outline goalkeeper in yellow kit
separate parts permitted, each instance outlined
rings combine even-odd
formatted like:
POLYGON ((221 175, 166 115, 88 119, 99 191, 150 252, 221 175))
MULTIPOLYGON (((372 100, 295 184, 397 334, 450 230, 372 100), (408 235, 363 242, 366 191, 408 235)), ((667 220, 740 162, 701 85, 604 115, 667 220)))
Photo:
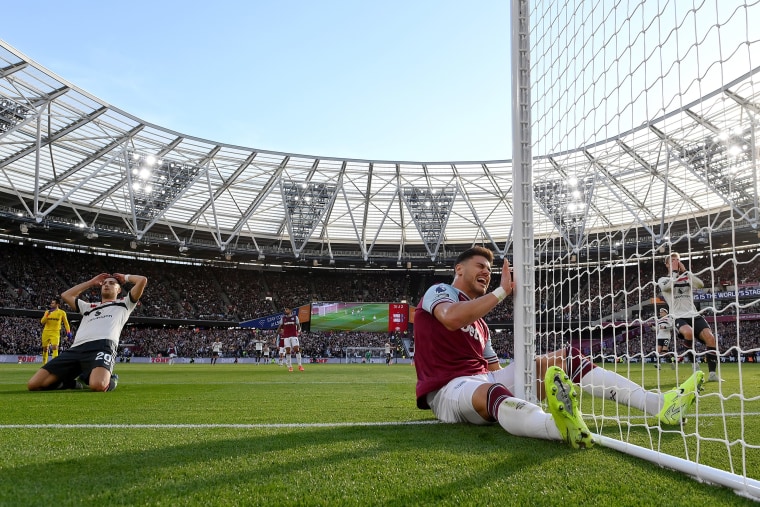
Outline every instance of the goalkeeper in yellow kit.
POLYGON ((42 361, 44 365, 48 362, 49 349, 52 349, 52 357, 57 357, 60 340, 61 323, 65 328, 67 337, 70 339, 72 335, 66 312, 60 308, 60 297, 54 297, 51 301, 49 310, 47 310, 41 319, 41 323, 45 325, 42 332, 42 361))

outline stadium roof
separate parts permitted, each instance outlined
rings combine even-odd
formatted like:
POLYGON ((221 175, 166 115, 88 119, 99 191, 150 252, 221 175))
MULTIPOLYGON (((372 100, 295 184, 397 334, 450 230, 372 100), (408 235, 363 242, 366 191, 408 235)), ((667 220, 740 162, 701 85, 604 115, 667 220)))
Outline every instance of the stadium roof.
MULTIPOLYGON (((510 248, 512 229, 512 166, 510 161, 424 162, 346 159, 276 152, 202 139, 151 124, 82 91, 0 40, 0 230, 4 233, 105 248, 244 260, 339 261, 394 262, 445 260, 473 244, 487 244, 503 255, 510 248)), ((690 104, 628 132, 560 154, 533 154, 534 235, 545 238, 556 237, 575 248, 591 233, 636 229, 637 234, 658 236, 679 221, 733 215, 754 231, 757 209, 756 133, 760 108, 757 68, 690 104)), ((212 99, 198 98, 198 115, 221 114, 212 99)))

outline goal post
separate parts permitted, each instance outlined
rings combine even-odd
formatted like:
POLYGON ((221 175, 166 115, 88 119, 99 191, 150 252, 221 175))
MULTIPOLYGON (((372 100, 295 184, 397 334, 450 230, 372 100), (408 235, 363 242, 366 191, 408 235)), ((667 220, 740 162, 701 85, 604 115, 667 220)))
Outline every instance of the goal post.
POLYGON ((535 378, 535 340, 534 251, 532 193, 531 94, 529 44, 529 14, 527 1, 513 1, 511 8, 512 112, 512 133, 513 157, 512 162, 514 203, 513 210, 513 263, 513 279, 517 281, 512 295, 514 303, 514 337, 515 395, 523 399, 535 402, 539 396, 534 392, 535 378))
POLYGON ((707 381, 684 425, 661 426, 655 413, 581 390, 581 408, 601 444, 734 490, 740 495, 760 501, 760 382, 760 283, 760 240, 758 194, 758 171, 760 120, 760 42, 753 27, 760 26, 760 3, 740 0, 698 2, 595 2, 584 0, 512 0, 513 248, 515 277, 515 362, 528 398, 535 374, 530 367, 536 354, 572 345, 596 364, 659 396, 676 388, 698 368, 723 380, 707 381), (657 334, 658 311, 675 301, 672 290, 693 305, 700 319, 688 321, 697 332, 690 347, 688 327, 668 340, 657 334), (674 253, 679 253, 683 271, 690 273, 689 287, 664 262, 674 253), (714 336, 718 355, 707 345, 714 336))
POLYGON ((352 346, 346 348, 346 363, 366 363, 370 364, 375 363, 385 363, 385 347, 376 347, 352 346))

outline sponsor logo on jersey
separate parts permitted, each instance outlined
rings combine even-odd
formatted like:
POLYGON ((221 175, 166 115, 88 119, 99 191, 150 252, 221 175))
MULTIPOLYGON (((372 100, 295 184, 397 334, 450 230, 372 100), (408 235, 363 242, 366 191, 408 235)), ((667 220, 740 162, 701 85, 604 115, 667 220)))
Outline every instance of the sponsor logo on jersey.
POLYGON ((468 325, 468 326, 461 328, 462 331, 469 334, 473 338, 477 340, 484 348, 485 344, 485 340, 480 334, 478 328, 473 324, 468 325))

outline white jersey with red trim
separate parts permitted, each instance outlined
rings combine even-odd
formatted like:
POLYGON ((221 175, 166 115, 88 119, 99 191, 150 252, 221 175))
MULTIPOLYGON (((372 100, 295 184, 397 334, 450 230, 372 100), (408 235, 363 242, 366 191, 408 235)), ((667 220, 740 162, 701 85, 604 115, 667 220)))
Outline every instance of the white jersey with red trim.
POLYGON ((78 298, 76 302, 79 312, 83 317, 75 336, 73 347, 89 342, 106 339, 118 344, 123 327, 131 314, 137 306, 137 301, 132 301, 129 293, 124 297, 112 301, 91 303, 78 298))
POLYGON ((657 319, 656 326, 657 332, 656 339, 669 339, 673 338, 673 319, 670 315, 666 315, 657 319))
POLYGON ((693 293, 694 288, 701 289, 705 284, 697 277, 687 270, 686 272, 679 274, 674 272, 671 276, 663 277, 658 280, 658 285, 669 308, 670 315, 674 318, 688 318, 700 315, 694 304, 693 293))

